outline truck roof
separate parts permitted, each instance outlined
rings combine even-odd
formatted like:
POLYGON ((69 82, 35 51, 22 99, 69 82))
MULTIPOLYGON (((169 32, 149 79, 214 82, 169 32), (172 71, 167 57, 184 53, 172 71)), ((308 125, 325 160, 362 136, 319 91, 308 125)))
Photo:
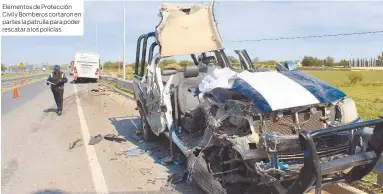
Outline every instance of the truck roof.
POLYGON ((95 52, 90 52, 82 51, 78 51, 77 50, 76 55, 81 54, 91 54, 99 56, 99 54, 95 52))
POLYGON ((214 13, 213 9, 214 5, 214 1, 212 1, 209 6, 201 5, 164 3, 159 11, 160 11, 161 23, 156 28, 157 40, 161 46, 160 53, 161 57, 165 57, 190 54, 206 52, 223 49, 221 38, 218 29, 217 24, 214 17, 214 13))

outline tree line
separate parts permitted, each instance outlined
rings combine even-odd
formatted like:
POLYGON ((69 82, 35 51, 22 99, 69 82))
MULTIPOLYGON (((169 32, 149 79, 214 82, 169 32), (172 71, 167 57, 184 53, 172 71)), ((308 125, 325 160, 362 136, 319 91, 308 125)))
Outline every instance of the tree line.
MULTIPOLYGON (((335 61, 334 58, 329 56, 323 59, 311 56, 304 56, 304 58, 300 61, 302 66, 309 67, 349 67, 349 62, 346 60, 335 61)), ((177 61, 174 59, 164 59, 159 63, 159 67, 162 68, 168 67, 181 68, 186 67, 184 66, 194 65, 194 61, 186 60, 177 61)), ((257 57, 252 59, 252 63, 256 66, 260 65, 264 67, 273 67, 279 63, 283 64, 287 61, 267 60, 261 60, 257 57)), ((111 62, 113 61, 107 61, 103 64, 104 68, 111 69, 118 69, 118 67, 122 68, 122 61, 111 62)), ((239 69, 241 68, 240 61, 239 59, 233 56, 228 56, 229 61, 230 61, 234 68, 239 69)), ((378 60, 383 61, 383 52, 382 56, 378 56, 378 60)), ((130 63, 126 65, 134 66, 134 63, 130 63)), ((293 61, 297 63, 299 61, 293 61)))

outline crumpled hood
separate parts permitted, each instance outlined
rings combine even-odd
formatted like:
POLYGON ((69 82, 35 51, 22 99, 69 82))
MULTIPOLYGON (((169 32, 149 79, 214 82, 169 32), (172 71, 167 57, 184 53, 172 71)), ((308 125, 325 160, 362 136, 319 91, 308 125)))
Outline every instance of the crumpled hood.
POLYGON ((299 71, 266 72, 256 72, 252 73, 247 71, 243 71, 232 78, 230 90, 243 94, 252 100, 255 105, 259 108, 261 112, 271 112, 277 110, 286 109, 296 107, 325 103, 334 103, 344 98, 346 94, 338 89, 316 78, 299 71))
POLYGON ((199 85, 200 95, 200 100, 203 100, 204 93, 211 93, 217 100, 222 101, 233 98, 234 97, 221 89, 245 95, 252 100, 259 112, 271 112, 277 110, 286 109, 296 107, 326 103, 334 103, 346 97, 345 93, 334 87, 314 77, 299 71, 264 72, 254 72, 244 71, 240 73, 235 72, 229 68, 215 69, 212 74, 205 77, 201 84, 199 85))

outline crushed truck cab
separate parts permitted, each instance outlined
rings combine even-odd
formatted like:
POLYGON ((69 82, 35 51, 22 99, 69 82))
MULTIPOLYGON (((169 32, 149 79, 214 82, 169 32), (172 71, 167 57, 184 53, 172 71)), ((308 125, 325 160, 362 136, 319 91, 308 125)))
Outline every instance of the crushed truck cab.
POLYGON ((383 150, 383 119, 364 121, 360 118, 353 100, 340 90, 318 79, 297 70, 290 63, 284 66, 279 64, 273 71, 260 67, 254 67, 246 50, 236 50, 244 71, 234 71, 224 51, 214 16, 213 2, 208 6, 198 5, 164 4, 160 10, 161 21, 154 32, 144 34, 138 38, 136 55, 134 84, 134 95, 141 118, 144 141, 154 141, 161 133, 169 137, 171 154, 173 142, 188 159, 189 180, 194 181, 207 193, 244 193, 256 188, 264 193, 273 192, 292 194, 304 193, 314 188, 319 194, 323 185, 338 182, 352 182, 361 179, 373 169, 383 150), (181 69, 167 68, 161 69, 158 65, 163 58, 189 54, 194 64, 181 69), (374 127, 374 133, 368 143, 362 141, 364 127, 374 127))

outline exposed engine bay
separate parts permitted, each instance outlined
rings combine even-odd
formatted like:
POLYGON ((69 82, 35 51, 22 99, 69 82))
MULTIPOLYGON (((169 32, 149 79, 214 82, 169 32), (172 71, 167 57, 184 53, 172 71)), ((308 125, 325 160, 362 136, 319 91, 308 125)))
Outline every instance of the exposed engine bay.
MULTIPOLYGON (((332 126, 338 126, 345 122, 341 114, 346 114, 345 109, 355 106, 352 100, 347 98, 336 104, 325 104, 295 108, 263 114, 259 112, 251 101, 242 94, 232 94, 233 99, 220 102, 214 96, 219 92, 213 91, 205 96, 205 101, 196 108, 190 111, 194 118, 188 122, 183 121, 184 128, 188 128, 188 132, 203 135, 202 141, 194 152, 196 156, 202 155, 212 175, 218 179, 221 184, 229 186, 236 183, 254 183, 271 186, 296 177, 300 172, 303 162, 304 151, 300 145, 297 134, 303 130, 318 130, 332 126), (194 125, 194 129, 189 128, 194 125)), ((315 140, 321 162, 326 162, 353 154, 357 145, 351 146, 351 133, 345 133, 319 138, 315 140)), ((336 176, 337 172, 331 172, 330 176, 336 176)), ((229 92, 221 90, 220 92, 229 92)))

